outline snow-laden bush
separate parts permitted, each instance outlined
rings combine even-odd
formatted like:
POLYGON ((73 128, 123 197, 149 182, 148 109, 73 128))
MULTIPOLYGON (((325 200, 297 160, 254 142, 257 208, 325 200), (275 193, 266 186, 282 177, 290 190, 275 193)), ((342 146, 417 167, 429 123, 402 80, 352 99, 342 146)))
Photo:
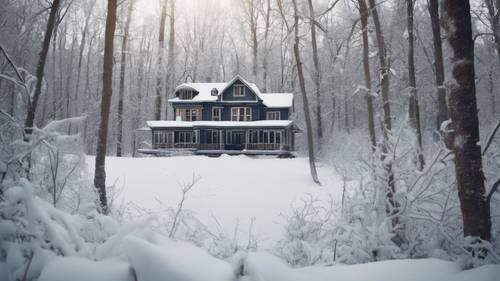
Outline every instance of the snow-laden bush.
MULTIPOLYGON (((425 166, 421 171, 418 166, 418 151, 415 134, 404 124, 395 127, 390 135, 386 153, 379 146, 372 154, 366 134, 354 129, 351 133, 336 132, 331 144, 327 145, 329 152, 323 154, 323 161, 331 163, 339 174, 349 181, 358 184, 347 184, 341 210, 335 215, 343 218, 332 223, 333 239, 337 244, 335 256, 337 261, 347 263, 358 263, 384 259, 434 257, 453 260, 462 259, 465 266, 487 263, 498 262, 500 225, 498 220, 500 199, 498 192, 491 195, 492 223, 492 242, 480 244, 490 252, 486 260, 471 255, 469 249, 478 245, 471 245, 470 239, 463 237, 462 221, 454 173, 453 155, 442 142, 428 143, 425 147, 425 166), (390 208, 386 197, 389 175, 386 169, 387 165, 391 165, 396 189, 394 208, 390 208), (393 226, 391 220, 396 216, 399 224, 393 226)), ((484 155, 483 165, 486 178, 485 184, 488 193, 498 177, 500 162, 500 142, 498 137, 492 141, 484 155)), ((493 129, 486 125, 483 129, 483 150, 493 129)), ((325 245, 330 243, 328 238, 325 245)))

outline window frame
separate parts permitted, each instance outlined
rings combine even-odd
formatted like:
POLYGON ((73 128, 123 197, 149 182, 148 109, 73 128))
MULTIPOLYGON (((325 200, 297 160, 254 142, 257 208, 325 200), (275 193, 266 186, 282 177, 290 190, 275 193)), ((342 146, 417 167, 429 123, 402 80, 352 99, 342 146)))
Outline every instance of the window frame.
POLYGON ((245 85, 241 84, 236 84, 234 85, 233 86, 233 97, 244 97, 246 93, 245 85))
POLYGON ((231 121, 252 121, 252 108, 250 107, 231 107, 231 121))
POLYGON ((266 112, 266 120, 281 120, 281 112, 279 111, 270 111, 266 112))
POLYGON ((222 109, 224 108, 220 107, 212 107, 212 121, 222 121, 222 109), (214 112, 218 111, 218 118, 216 118, 214 113, 216 113, 214 112))

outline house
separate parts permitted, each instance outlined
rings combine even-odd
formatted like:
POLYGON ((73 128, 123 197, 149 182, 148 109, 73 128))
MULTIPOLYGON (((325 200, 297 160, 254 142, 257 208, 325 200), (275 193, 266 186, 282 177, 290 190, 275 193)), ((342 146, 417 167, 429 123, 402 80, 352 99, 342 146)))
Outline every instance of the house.
POLYGON ((289 156, 294 149, 294 134, 298 131, 290 117, 290 112, 293 102, 293 93, 261 93, 256 85, 247 81, 240 76, 236 76, 228 83, 184 83, 175 88, 175 97, 169 100, 167 106, 172 106, 175 113, 175 120, 147 121, 147 125, 150 129, 152 134, 152 149, 142 153, 163 154, 173 151, 188 151, 198 154, 218 155, 222 153, 233 154, 257 154, 289 156))

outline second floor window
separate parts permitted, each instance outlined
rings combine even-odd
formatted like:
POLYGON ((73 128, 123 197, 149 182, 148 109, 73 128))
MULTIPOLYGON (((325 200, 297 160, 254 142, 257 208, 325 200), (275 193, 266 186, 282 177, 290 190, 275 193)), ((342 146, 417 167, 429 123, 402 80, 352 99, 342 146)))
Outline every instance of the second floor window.
POLYGON ((178 95, 179 99, 185 100, 189 100, 193 98, 195 94, 194 93, 192 90, 180 90, 177 95, 178 95))
POLYGON ((234 85, 234 91, 233 95, 236 97, 241 97, 245 96, 245 86, 243 85, 234 85))
POLYGON ((279 111, 270 111, 272 112, 267 112, 266 115, 266 119, 269 120, 281 120, 281 116, 279 111))
POLYGON ((212 109, 212 120, 215 121, 221 121, 221 108, 219 107, 215 107, 213 108, 212 109))
POLYGON ((195 121, 200 120, 201 114, 201 109, 199 108, 177 108, 176 111, 176 117, 178 117, 180 116, 182 121, 195 121))
POLYGON ((235 107, 231 108, 231 121, 250 121, 252 120, 251 113, 251 108, 249 107, 235 107))

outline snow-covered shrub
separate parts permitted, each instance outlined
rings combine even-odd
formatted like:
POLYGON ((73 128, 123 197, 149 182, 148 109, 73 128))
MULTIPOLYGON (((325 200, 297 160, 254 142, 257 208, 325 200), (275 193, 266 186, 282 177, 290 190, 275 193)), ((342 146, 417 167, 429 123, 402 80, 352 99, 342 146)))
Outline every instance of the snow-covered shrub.
MULTIPOLYGON (((463 259, 465 264, 473 264, 495 262, 499 252, 498 241, 500 230, 498 219, 499 193, 492 194, 491 205, 493 227, 492 232, 492 243, 483 244, 493 254, 486 260, 479 260, 469 254, 470 244, 463 236, 462 221, 454 173, 453 153, 448 150, 442 142, 428 143, 424 148, 426 164, 421 171, 418 166, 418 149, 414 132, 404 122, 394 127, 390 135, 386 153, 379 147, 372 153, 366 149, 369 145, 367 136, 355 131, 350 133, 336 132, 328 154, 322 156, 336 168, 337 173, 357 181, 359 185, 347 185, 344 203, 343 219, 334 224, 335 233, 337 240, 337 261, 356 263, 374 260, 406 257, 411 258, 434 257, 444 259, 463 259), (387 211, 386 191, 389 179, 386 168, 389 163, 392 167, 396 192, 394 196, 396 208, 387 211), (388 212, 398 217, 399 224, 394 227, 387 216, 388 212)), ((486 180, 487 194, 498 177, 500 161, 499 151, 500 145, 497 137, 484 155, 483 164, 486 180)), ((483 142, 487 141, 492 128, 483 128, 484 133, 483 142)))
POLYGON ((323 206, 320 201, 309 196, 301 201, 300 205, 292 206, 290 214, 283 214, 284 221, 285 235, 276 245, 276 253, 293 266, 302 266, 311 265, 319 263, 333 263, 334 245, 332 224, 332 215, 334 211, 332 205, 328 206, 323 206))

